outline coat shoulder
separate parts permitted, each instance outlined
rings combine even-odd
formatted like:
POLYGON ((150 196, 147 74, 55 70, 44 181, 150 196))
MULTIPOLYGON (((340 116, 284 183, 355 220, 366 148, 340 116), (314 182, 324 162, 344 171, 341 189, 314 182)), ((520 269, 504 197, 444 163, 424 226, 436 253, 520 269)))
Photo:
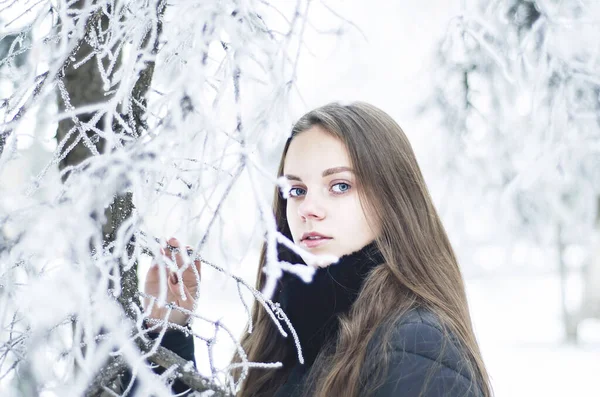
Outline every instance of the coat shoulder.
POLYGON ((421 308, 411 310, 396 320, 392 330, 390 341, 390 348, 395 351, 399 350, 407 354, 413 355, 423 359, 431 361, 447 368, 457 373, 471 381, 473 377, 465 357, 465 352, 455 335, 445 328, 435 314, 428 310, 421 308))
POLYGON ((474 377, 471 363, 457 339, 450 331, 446 329, 434 313, 423 308, 414 308, 377 330, 367 348, 365 367, 367 376, 366 381, 375 376, 382 367, 387 368, 383 386, 375 396, 384 397, 395 395, 401 390, 406 396, 420 395, 421 391, 427 389, 425 396, 480 396, 480 390, 474 377), (384 339, 384 331, 389 331, 388 337, 384 339))

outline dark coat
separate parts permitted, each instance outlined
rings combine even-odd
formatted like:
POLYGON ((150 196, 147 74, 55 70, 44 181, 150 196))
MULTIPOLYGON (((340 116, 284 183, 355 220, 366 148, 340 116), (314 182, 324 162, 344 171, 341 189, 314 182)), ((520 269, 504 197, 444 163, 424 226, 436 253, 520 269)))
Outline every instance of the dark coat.
MULTIPOLYGON (((191 332, 187 333, 176 330, 168 330, 164 335, 160 343, 160 345, 168 349, 177 354, 182 358, 188 361, 192 361, 196 367, 193 336, 191 332)), ((175 393, 179 394, 190 390, 188 386, 179 380, 175 380, 171 385, 171 390, 175 393)), ((129 395, 135 397, 140 397, 138 390, 137 380, 136 380, 129 395)), ((132 373, 128 372, 124 375, 122 383, 125 388, 130 382, 132 373)), ((156 367, 152 369, 156 374, 161 374, 166 370, 160 367, 156 367)), ((151 332, 147 334, 148 337, 155 340, 160 334, 151 332)))
MULTIPOLYGON (((439 320, 433 313, 423 308, 414 308, 393 322, 387 353, 387 363, 382 362, 383 356, 381 352, 383 327, 378 329, 369 343, 361 370, 361 383, 366 385, 359 395, 377 397, 477 397, 482 396, 479 380, 473 375, 457 340, 448 332, 444 332, 439 320), (374 378, 380 368, 387 368, 383 378, 383 385, 374 390, 374 378)), ((338 317, 349 310, 356 298, 365 278, 370 271, 383 262, 383 257, 377 248, 376 243, 372 242, 356 252, 342 256, 336 264, 317 270, 311 283, 305 283, 294 276, 284 274, 279 293, 281 307, 295 327, 304 354, 305 364, 295 363, 286 381, 275 393, 275 397, 290 397, 311 396, 313 391, 307 388, 310 369, 319 353, 325 349, 328 353, 333 347, 337 338, 338 317)), ((164 338, 161 344, 188 359, 193 359, 193 339, 175 331, 169 331, 169 338, 164 338)), ((183 385, 176 381, 173 389, 181 392, 183 385)), ((287 260, 291 263, 302 263, 299 257, 287 260)), ((294 342, 290 337, 285 340, 295 350, 294 342)), ((284 251, 279 255, 291 255, 284 251)))
MULTIPOLYGON (((443 331, 437 318, 426 309, 414 309, 403 315, 395 324, 390 339, 387 368, 383 385, 376 390, 365 390, 362 395, 376 397, 478 397, 483 395, 479 384, 462 357, 461 350, 454 337, 443 331)), ((275 397, 300 397, 304 391, 309 366, 297 364, 292 370, 285 384, 276 392, 275 397)), ((192 337, 177 331, 169 331, 161 344, 188 360, 194 360, 194 347, 192 337)), ((382 364, 377 348, 381 342, 381 328, 369 343, 361 375, 366 381, 382 364)), ((176 380, 173 388, 177 393, 186 390, 186 386, 176 380)))
MULTIPOLYGON (((392 332, 388 352, 387 372, 384 377, 384 384, 376 390, 366 390, 361 395, 376 397, 460 397, 476 397, 483 396, 480 387, 463 359, 459 345, 451 335, 444 333, 437 318, 426 309, 412 309, 396 322, 392 332)), ((291 372, 286 383, 277 392, 274 397, 300 397, 304 391, 309 367, 297 364, 291 372)), ((366 381, 381 365, 381 357, 376 347, 381 343, 381 328, 369 343, 361 375, 366 381)))

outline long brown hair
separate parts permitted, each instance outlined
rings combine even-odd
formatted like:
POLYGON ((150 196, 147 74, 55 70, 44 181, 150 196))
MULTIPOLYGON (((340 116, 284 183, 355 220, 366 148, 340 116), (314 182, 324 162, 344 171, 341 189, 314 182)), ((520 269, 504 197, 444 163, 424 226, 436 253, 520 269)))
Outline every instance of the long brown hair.
MULTIPOLYGON (((311 368, 311 394, 319 397, 364 395, 381 384, 384 367, 377 371, 377 379, 363 379, 361 371, 368 344, 377 329, 384 328, 380 362, 386 363, 386 347, 393 328, 393 319, 398 319, 406 311, 418 306, 426 308, 437 316, 445 330, 456 339, 465 355, 464 361, 471 371, 477 388, 481 388, 485 397, 492 395, 490 383, 473 330, 462 276, 453 250, 430 196, 410 143, 399 125, 385 112, 367 103, 356 102, 348 105, 332 103, 316 109, 306 114, 296 123, 284 148, 279 167, 278 176, 282 176, 285 157, 291 142, 297 135, 316 125, 320 126, 343 142, 348 151, 358 184, 358 191, 366 213, 371 215, 381 231, 376 241, 385 261, 368 275, 358 296, 349 313, 340 318, 340 327, 334 351, 321 353, 311 368)), ((272 396, 286 380, 290 369, 296 359, 296 353, 281 336, 264 308, 256 301, 252 312, 253 332, 244 334, 241 343, 249 360, 255 362, 269 362, 280 361, 285 365, 280 370, 251 368, 238 394, 244 397, 272 396)), ((276 188, 274 196, 273 210, 278 230, 291 239, 286 217, 286 203, 276 188)), ((265 275, 262 271, 265 261, 266 246, 262 246, 256 288, 261 290, 265 282, 265 275)), ((240 362, 240 357, 235 355, 232 362, 240 362)), ((278 290, 272 300, 278 301, 278 290)), ((239 376, 241 371, 235 370, 234 377, 239 376)))

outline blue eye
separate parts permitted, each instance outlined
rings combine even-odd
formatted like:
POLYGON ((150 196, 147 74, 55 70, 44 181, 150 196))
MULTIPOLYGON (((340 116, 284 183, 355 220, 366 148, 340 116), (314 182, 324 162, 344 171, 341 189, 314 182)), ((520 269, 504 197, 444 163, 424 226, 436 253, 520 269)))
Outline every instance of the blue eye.
POLYGON ((343 183, 336 183, 336 184, 332 186, 332 191, 333 189, 334 193, 339 194, 344 193, 350 189, 350 185, 342 182, 343 183), (336 188, 337 186, 337 190, 336 188))
POLYGON ((289 194, 290 197, 298 197, 303 194, 305 194, 305 190, 304 189, 297 187, 293 187, 295 188, 290 189, 289 194))

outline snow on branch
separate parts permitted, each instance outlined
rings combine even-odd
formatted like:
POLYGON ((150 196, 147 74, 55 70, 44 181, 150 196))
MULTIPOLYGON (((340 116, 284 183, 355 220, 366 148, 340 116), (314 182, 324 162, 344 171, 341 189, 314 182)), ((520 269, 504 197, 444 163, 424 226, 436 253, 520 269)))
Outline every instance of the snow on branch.
MULTIPOLYGON (((194 390, 233 394, 251 367, 278 368, 282 363, 249 363, 233 331, 203 314, 203 308, 191 311, 168 303, 168 309, 214 327, 213 336, 194 333, 195 341, 207 344, 210 357, 198 357, 198 361, 210 361, 210 373, 200 374, 184 360, 147 339, 142 324, 150 312, 139 303, 144 294, 137 280, 142 262, 155 261, 161 269, 181 270, 160 256, 166 234, 181 233, 193 241, 193 256, 235 282, 240 301, 251 321, 241 290, 248 291, 267 311, 283 336, 288 336, 281 323, 291 329, 301 363, 303 357, 292 325, 272 298, 277 280, 287 270, 309 279, 296 266, 278 261, 276 246, 279 242, 298 250, 277 231, 266 192, 278 187, 270 159, 290 134, 290 99, 294 95, 298 61, 307 47, 303 34, 309 25, 310 0, 280 3, 264 1, 60 0, 34 2, 5 2, 0 6, 9 18, 0 20, 0 290, 0 394, 21 390, 37 395, 46 392, 62 395, 120 395, 132 388, 115 386, 127 370, 133 373, 141 388, 159 396, 169 395, 168 380, 175 376, 194 390), (255 234, 267 237, 266 287, 260 292, 223 266, 208 261, 221 246, 242 246, 224 231, 258 220, 255 234), (211 355, 218 334, 234 345, 243 362, 218 369, 211 355), (243 195, 255 207, 234 211, 231 205, 249 183, 250 189, 243 195), (236 385, 228 378, 230 370, 242 366, 242 378, 236 385), (155 376, 146 361, 168 369, 162 377, 155 376), (19 169, 34 169, 32 177, 22 178, 19 169)), ((151 304, 165 304, 165 286, 151 304)), ((164 321, 153 325, 163 330, 178 326, 164 321)))

